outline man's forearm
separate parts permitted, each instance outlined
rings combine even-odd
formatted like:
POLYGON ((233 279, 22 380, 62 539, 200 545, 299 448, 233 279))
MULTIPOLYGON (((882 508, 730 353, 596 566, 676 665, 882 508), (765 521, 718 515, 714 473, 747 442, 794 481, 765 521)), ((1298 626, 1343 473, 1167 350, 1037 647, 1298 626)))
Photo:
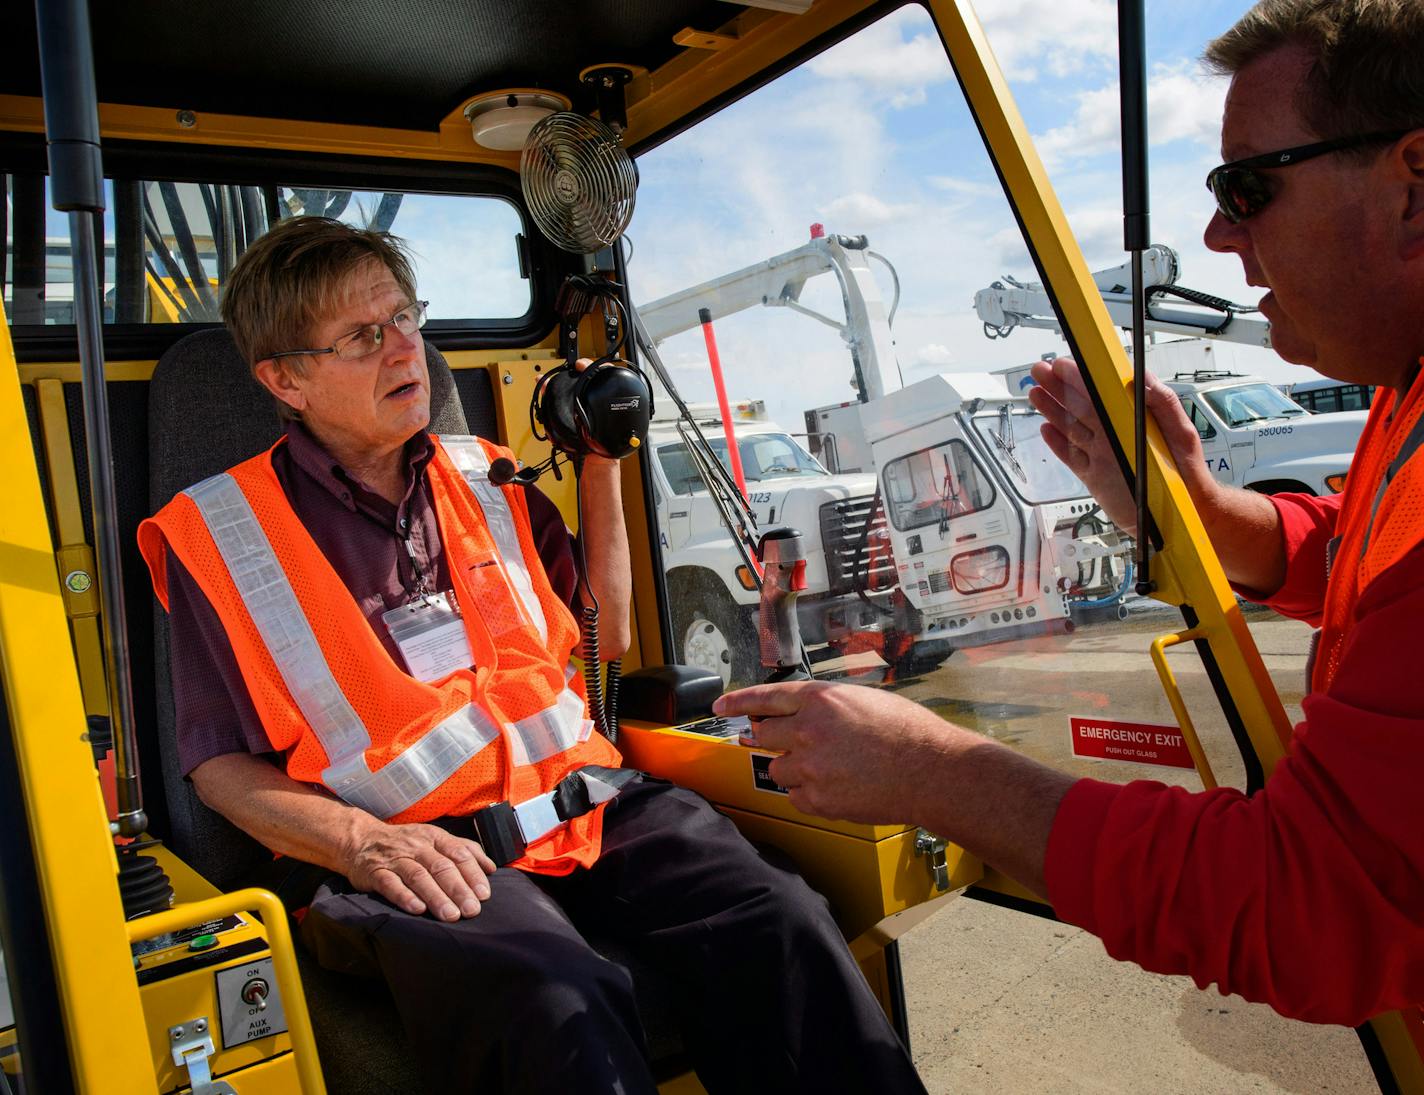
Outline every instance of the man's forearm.
POLYGON ((925 767, 915 766, 923 775, 915 784, 925 792, 918 796, 911 821, 959 845, 1043 897, 1047 897, 1044 872, 1048 840, 1060 801, 1074 782, 1074 777, 1029 759, 1004 746, 957 727, 948 735, 939 727, 934 758, 925 767))
POLYGON ((1266 496, 1253 491, 1216 484, 1211 489, 1193 491, 1193 500, 1212 544, 1229 579, 1264 595, 1276 594, 1285 581, 1287 564, 1278 511, 1266 496))
POLYGON ((368 813, 294 780, 263 759, 242 753, 217 756, 199 765, 191 775, 201 801, 274 852, 346 873, 349 850, 362 844, 362 833, 379 822, 368 813))
POLYGON ((582 497, 582 524, 579 534, 587 566, 586 580, 598 602, 600 617, 601 655, 605 661, 622 655, 631 643, 630 609, 631 605, 631 563, 621 497, 621 470, 617 461, 591 457, 586 460, 580 482, 582 497))

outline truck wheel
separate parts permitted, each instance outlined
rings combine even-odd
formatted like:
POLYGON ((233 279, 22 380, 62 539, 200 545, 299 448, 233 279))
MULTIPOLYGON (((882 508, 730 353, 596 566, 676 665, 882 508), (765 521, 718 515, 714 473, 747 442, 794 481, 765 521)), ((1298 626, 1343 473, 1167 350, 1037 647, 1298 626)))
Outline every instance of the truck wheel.
POLYGON ((1289 493, 1300 493, 1308 495, 1315 495, 1314 491, 1307 485, 1298 481, 1288 480, 1264 480, 1246 485, 1248 489, 1254 492, 1266 494, 1289 493))
POLYGON ((912 677, 925 675, 935 670, 951 657, 954 652, 954 647, 936 640, 917 644, 903 654, 891 664, 891 671, 887 678, 897 681, 912 677))
POLYGON ((759 641, 748 610, 736 604, 718 584, 706 577, 670 583, 669 591, 673 599, 672 612, 674 658, 680 663, 718 673, 726 687, 747 685, 758 681, 760 664, 759 641))

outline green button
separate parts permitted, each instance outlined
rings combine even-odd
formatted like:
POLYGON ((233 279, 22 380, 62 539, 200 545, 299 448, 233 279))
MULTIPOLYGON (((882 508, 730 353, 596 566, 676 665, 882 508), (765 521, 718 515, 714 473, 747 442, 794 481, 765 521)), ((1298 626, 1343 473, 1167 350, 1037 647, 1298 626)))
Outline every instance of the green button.
POLYGON ((213 934, 201 934, 191 939, 187 947, 193 951, 201 951, 212 947, 216 945, 218 941, 217 936, 213 934))

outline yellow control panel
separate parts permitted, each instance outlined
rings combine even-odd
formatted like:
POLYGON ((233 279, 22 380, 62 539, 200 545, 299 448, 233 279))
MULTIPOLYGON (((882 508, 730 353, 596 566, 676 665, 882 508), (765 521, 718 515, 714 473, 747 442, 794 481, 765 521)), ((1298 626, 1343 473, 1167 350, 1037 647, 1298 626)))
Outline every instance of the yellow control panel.
POLYGON ((878 926, 882 942, 899 934, 882 923, 889 918, 974 883, 983 876, 982 862, 962 849, 907 825, 871 825, 814 817, 794 808, 785 789, 776 785, 767 770, 775 754, 740 744, 736 732, 709 720, 708 724, 690 724, 712 732, 631 721, 622 721, 617 744, 627 765, 697 791, 731 818, 752 842, 773 845, 792 856, 807 882, 828 898, 846 935, 852 942, 878 926))
MULTIPOLYGON (((147 1026, 157 1091, 168 1094, 191 1087, 195 1073, 204 1070, 214 1079, 227 1079, 245 1095, 296 1091, 296 1073, 286 1011, 264 925, 251 912, 234 912, 133 942, 134 966, 147 1026), (186 1059, 197 1059, 197 1065, 181 1063, 186 1059)), ((173 883, 178 904, 202 901, 219 893, 164 847, 144 849, 144 854, 156 857, 173 883)))

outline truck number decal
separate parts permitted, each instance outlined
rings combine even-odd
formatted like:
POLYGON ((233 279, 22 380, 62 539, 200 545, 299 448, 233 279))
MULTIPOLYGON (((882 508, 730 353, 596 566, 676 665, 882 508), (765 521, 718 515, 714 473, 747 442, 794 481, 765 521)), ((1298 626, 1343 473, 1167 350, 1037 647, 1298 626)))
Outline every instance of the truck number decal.
POLYGON ((1284 426, 1266 427, 1259 430, 1257 435, 1264 437, 1290 435, 1293 431, 1293 426, 1289 425, 1284 426))
POLYGON ((749 502, 752 504, 763 504, 772 502, 772 492, 751 492, 749 496, 749 502))

